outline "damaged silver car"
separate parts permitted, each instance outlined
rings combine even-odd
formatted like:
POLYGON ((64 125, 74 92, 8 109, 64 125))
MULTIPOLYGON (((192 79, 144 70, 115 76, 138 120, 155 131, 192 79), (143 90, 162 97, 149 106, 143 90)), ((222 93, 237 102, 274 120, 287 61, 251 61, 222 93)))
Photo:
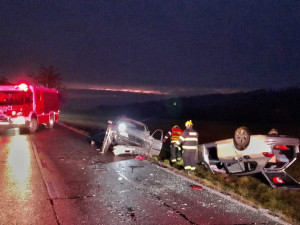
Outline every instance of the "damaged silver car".
POLYGON ((266 135, 250 135, 249 130, 245 127, 241 127, 236 130, 232 139, 227 139, 205 144, 199 145, 199 155, 200 161, 204 167, 210 170, 214 173, 219 172, 235 175, 249 175, 258 173, 262 173, 268 181, 272 187, 295 189, 300 189, 300 183, 298 182, 285 172, 285 171, 296 159, 299 152, 299 139, 290 137, 283 135, 279 135, 274 129, 266 135))
POLYGON ((159 155, 162 146, 163 130, 155 130, 151 136, 150 131, 146 125, 138 121, 122 116, 113 121, 108 120, 108 126, 106 132, 101 149, 101 152, 106 152, 113 148, 113 152, 115 155, 124 154, 132 154, 155 155, 159 155))

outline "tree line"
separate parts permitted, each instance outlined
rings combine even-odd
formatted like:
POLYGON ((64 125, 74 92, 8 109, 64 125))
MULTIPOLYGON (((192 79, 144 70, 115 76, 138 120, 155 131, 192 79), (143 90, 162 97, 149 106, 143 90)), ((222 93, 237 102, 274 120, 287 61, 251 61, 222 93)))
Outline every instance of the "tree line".
MULTIPOLYGON (((42 65, 40 68, 38 73, 36 74, 30 74, 29 76, 32 80, 34 84, 34 85, 41 86, 48 88, 52 88, 61 89, 62 87, 62 81, 63 79, 60 72, 53 66, 49 66, 47 67, 42 65)), ((0 85, 8 85, 13 84, 4 76, 0 76, 0 85)))

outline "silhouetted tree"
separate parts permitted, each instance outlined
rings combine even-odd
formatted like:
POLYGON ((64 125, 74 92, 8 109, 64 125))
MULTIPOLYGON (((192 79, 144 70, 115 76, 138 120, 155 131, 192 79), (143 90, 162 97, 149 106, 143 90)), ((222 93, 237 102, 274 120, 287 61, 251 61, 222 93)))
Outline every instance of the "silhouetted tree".
POLYGON ((57 89, 61 87, 61 81, 63 80, 60 73, 52 66, 47 67, 43 66, 41 66, 40 70, 38 75, 31 75, 36 85, 43 86, 49 88, 57 88, 57 89))

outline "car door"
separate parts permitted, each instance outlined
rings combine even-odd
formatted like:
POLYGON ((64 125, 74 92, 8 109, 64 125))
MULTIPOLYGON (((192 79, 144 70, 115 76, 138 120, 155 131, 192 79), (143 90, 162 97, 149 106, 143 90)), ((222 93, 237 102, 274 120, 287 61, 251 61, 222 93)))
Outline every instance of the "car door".
POLYGON ((151 142, 151 146, 149 152, 150 155, 159 155, 162 147, 162 145, 163 131, 158 129, 159 130, 155 130, 152 134, 150 138, 151 142))
POLYGON ((264 169, 262 172, 262 173, 266 178, 272 187, 288 189, 300 189, 300 183, 298 182, 292 177, 287 173, 286 173, 284 169, 282 170, 270 170, 264 169))

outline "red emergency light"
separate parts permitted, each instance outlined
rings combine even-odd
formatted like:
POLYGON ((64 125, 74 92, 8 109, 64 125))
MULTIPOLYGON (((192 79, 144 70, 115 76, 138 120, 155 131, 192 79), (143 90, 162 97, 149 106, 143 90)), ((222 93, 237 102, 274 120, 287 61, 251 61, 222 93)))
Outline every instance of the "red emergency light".
POLYGON ((28 84, 24 83, 22 83, 18 85, 17 84, 16 88, 20 89, 26 92, 27 92, 29 88, 28 84))

